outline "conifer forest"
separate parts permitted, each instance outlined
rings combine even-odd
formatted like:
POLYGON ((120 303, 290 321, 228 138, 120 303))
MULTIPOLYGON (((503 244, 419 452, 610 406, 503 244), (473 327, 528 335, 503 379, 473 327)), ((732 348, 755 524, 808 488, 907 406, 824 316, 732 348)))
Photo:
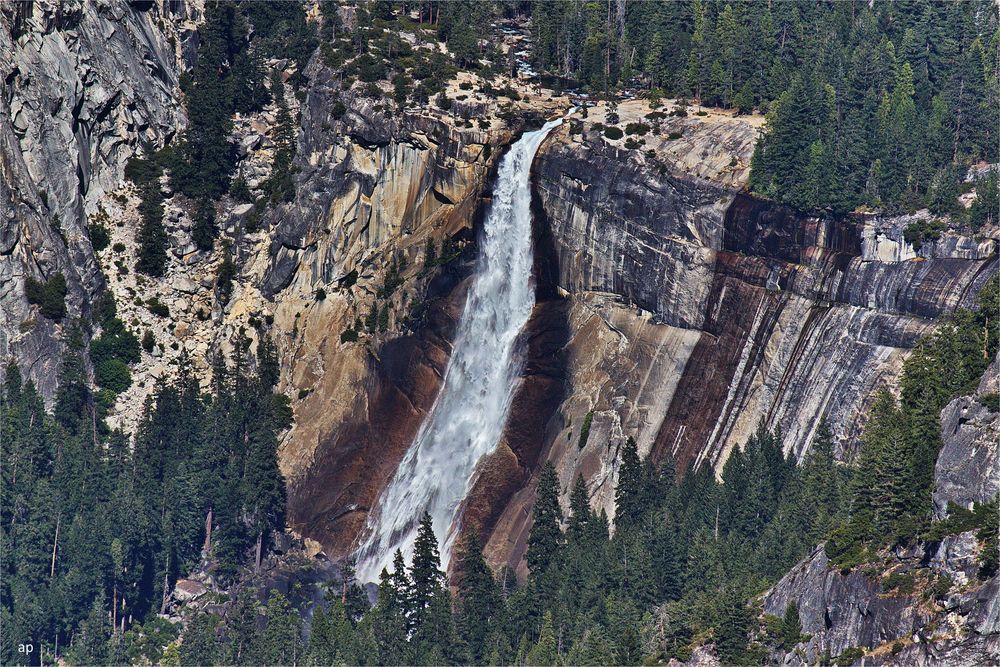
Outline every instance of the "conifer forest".
POLYGON ((1000 663, 1000 15, 993 0, 496 0, 70 0, 0 2, 0 665, 483 665, 516 667, 568 665, 984 665, 1000 663))

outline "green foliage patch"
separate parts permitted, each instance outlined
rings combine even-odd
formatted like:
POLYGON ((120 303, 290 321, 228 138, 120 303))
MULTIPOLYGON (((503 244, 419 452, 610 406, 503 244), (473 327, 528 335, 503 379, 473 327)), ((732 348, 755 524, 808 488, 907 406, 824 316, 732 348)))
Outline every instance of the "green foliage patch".
POLYGON ((25 296, 30 304, 39 305, 41 314, 45 317, 58 322, 66 315, 66 308, 65 301, 68 291, 66 280, 63 272, 57 272, 43 282, 30 277, 25 279, 25 296))

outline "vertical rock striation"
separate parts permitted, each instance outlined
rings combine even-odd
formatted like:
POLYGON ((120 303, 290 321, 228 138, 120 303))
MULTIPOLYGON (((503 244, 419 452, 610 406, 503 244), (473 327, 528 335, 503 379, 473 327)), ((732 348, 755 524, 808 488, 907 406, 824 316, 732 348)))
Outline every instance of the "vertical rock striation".
MULTIPOLYGON (((587 479, 594 505, 612 513, 618 448, 628 435, 657 460, 672 454, 681 470, 692 463, 721 467, 733 446, 741 446, 760 421, 783 432, 786 450, 802 458, 821 418, 831 421, 841 457, 851 453, 875 388, 894 380, 909 349, 941 318, 961 305, 970 305, 975 292, 997 269, 997 239, 978 240, 949 234, 915 252, 903 239, 903 228, 915 219, 833 219, 809 215, 738 193, 739 183, 715 174, 697 176, 676 156, 618 149, 585 125, 582 134, 560 129, 541 150, 536 167, 539 206, 551 236, 557 285, 569 297, 568 396, 548 425, 543 450, 557 464, 564 493, 579 472, 587 479), (575 447, 585 413, 595 413, 586 448, 575 447)), ((716 165, 718 151, 730 151, 733 164, 749 162, 755 129, 732 118, 714 122, 701 133, 685 118, 683 131, 692 151, 716 165)), ((531 503, 528 490, 502 513, 489 545, 495 561, 517 561, 527 524, 517 518, 531 503)))
POLYGON ((91 301, 104 286, 87 234, 87 219, 103 195, 117 188, 126 160, 146 146, 157 146, 173 134, 178 124, 176 45, 178 25, 192 9, 170 3, 141 7, 125 2, 23 2, 4 4, 0 11, 0 77, 3 81, 0 109, 0 316, 0 357, 14 359, 47 399, 53 397, 60 350, 60 327, 42 318, 25 302, 24 287, 25 278, 46 279, 61 271, 69 283, 68 308, 71 317, 87 314, 91 301))

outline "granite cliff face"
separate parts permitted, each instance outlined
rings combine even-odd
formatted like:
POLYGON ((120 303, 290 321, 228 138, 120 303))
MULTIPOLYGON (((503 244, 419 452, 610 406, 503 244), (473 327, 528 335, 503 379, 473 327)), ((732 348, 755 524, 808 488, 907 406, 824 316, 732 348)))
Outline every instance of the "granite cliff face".
MULTIPOLYGON (((908 350, 932 328, 936 319, 969 302, 976 291, 997 269, 996 239, 975 240, 950 234, 915 253, 901 235, 912 218, 836 220, 810 216, 738 193, 752 149, 754 128, 742 119, 666 118, 660 131, 689 138, 688 150, 702 156, 705 166, 700 173, 655 143, 650 151, 625 151, 585 125, 582 133, 560 130, 543 149, 536 165, 539 209, 551 238, 551 271, 567 301, 568 342, 563 350, 568 376, 566 395, 546 429, 544 455, 555 462, 566 494, 578 472, 588 480, 593 503, 612 514, 618 448, 629 435, 656 461, 673 454, 680 469, 690 464, 721 466, 733 446, 741 446, 759 422, 782 430, 786 448, 802 458, 822 416, 834 427, 840 457, 852 455, 868 402, 879 384, 892 383, 908 350), (578 450, 577 440, 586 412, 594 415, 587 446, 578 450)), ((529 489, 503 513, 489 544, 495 559, 520 558, 526 529, 522 510, 532 502, 529 489)))
MULTIPOLYGON (((798 605, 803 631, 810 637, 779 659, 785 664, 814 664, 825 651, 834 657, 852 648, 866 651, 865 664, 934 665, 990 665, 1000 660, 1000 575, 981 580, 978 557, 983 547, 974 530, 945 537, 938 543, 926 543, 884 554, 881 561, 850 572, 840 572, 829 564, 822 545, 795 567, 763 596, 763 611, 780 617, 792 601, 798 605), (895 583, 907 579, 911 582, 906 588, 895 583)), ((1000 361, 993 361, 976 393, 955 399, 941 412, 943 447, 936 466, 934 498, 937 518, 944 518, 948 501, 967 507, 992 501, 1000 489, 1000 458, 996 449, 1000 433, 1000 414, 986 406, 1000 376, 1000 361)))
POLYGON ((125 161, 146 145, 158 146, 175 133, 179 120, 176 86, 181 46, 193 34, 191 21, 198 13, 197 5, 187 3, 57 2, 6 3, 0 10, 0 75, 3 81, 0 127, 0 277, 0 357, 15 359, 48 400, 54 395, 60 352, 60 327, 38 315, 23 296, 25 278, 46 279, 62 271, 69 286, 67 304, 70 317, 88 314, 93 299, 105 286, 87 234, 88 217, 96 213, 101 198, 118 187, 125 161))

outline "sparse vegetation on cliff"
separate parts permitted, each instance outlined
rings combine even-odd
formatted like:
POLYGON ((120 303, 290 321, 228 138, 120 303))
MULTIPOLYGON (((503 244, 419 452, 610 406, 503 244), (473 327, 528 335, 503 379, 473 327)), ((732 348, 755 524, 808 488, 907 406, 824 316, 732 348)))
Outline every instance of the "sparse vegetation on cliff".
POLYGON ((25 295, 29 303, 39 305, 41 314, 48 319, 59 321, 66 315, 66 308, 65 301, 68 291, 66 280, 63 272, 57 272, 45 281, 39 281, 29 276, 25 281, 25 295))

